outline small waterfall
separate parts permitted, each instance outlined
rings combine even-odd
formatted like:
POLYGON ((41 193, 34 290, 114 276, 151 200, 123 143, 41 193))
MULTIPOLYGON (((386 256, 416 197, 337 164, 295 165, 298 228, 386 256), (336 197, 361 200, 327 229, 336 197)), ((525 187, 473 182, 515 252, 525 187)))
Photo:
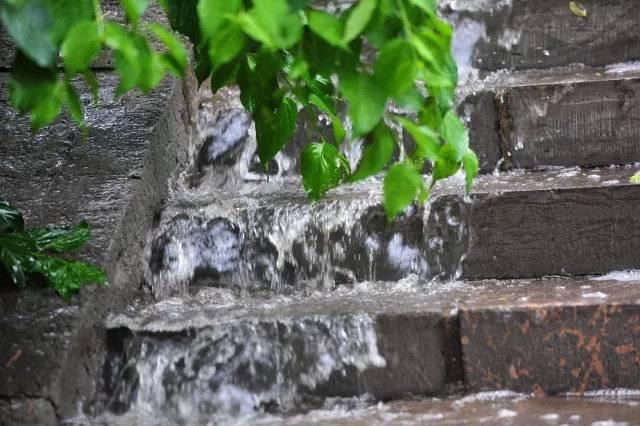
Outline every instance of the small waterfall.
MULTIPOLYGON (((341 377, 386 365, 379 348, 377 307, 389 306, 389 291, 422 291, 416 283, 447 281, 459 276, 462 258, 467 249, 469 204, 462 196, 437 196, 441 182, 434 191, 436 196, 424 206, 411 208, 390 224, 382 206, 380 178, 334 189, 322 202, 311 203, 302 190, 297 159, 307 139, 294 140, 269 167, 269 175, 256 166, 255 128, 239 102, 237 90, 225 89, 214 96, 203 92, 196 135, 190 149, 191 159, 171 183, 171 193, 148 239, 145 251, 145 277, 158 302, 145 307, 134 307, 109 321, 108 327, 117 344, 110 352, 106 373, 111 400, 108 407, 115 412, 159 413, 171 422, 203 423, 226 416, 238 416, 276 407, 284 410, 294 407, 302 396, 341 377), (350 306, 340 296, 309 304, 313 294, 335 295, 352 287, 363 291, 350 297, 350 306), (371 300, 376 280, 390 282, 384 291, 371 300), (402 279, 411 276, 410 286, 402 279)), ((352 145, 349 153, 355 161, 361 149, 352 145)), ((462 195, 463 177, 452 184, 462 195)))
POLYGON ((325 383, 332 374, 349 367, 361 371, 371 367, 385 367, 385 361, 378 351, 375 320, 368 314, 323 315, 305 313, 302 307, 286 309, 288 316, 271 315, 280 308, 263 304, 226 311, 223 306, 213 312, 199 305, 208 303, 204 295, 188 303, 180 299, 168 299, 164 302, 135 313, 121 315, 112 319, 109 326, 116 331, 125 328, 134 332, 119 340, 122 346, 111 357, 116 360, 112 367, 120 379, 116 380, 113 399, 120 402, 120 411, 131 410, 159 413, 176 421, 208 421, 214 413, 218 417, 252 414, 259 409, 274 406, 284 409, 292 408, 304 391, 311 391, 319 384, 325 383))

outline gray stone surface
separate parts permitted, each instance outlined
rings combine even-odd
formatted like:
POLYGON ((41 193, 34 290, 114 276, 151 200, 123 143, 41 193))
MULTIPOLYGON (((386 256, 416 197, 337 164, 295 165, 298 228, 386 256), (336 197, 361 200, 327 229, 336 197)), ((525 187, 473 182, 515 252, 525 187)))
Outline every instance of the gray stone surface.
POLYGON ((443 395, 462 388, 453 386, 459 379, 465 391, 510 390, 533 394, 553 394, 617 388, 637 389, 640 369, 634 360, 639 337, 637 326, 640 290, 637 281, 623 282, 587 278, 551 279, 464 282, 437 284, 407 279, 400 290, 391 283, 370 283, 310 296, 299 293, 276 299, 261 296, 242 296, 223 289, 205 289, 190 297, 168 300, 142 308, 135 306, 107 322, 114 342, 112 377, 119 413, 153 406, 154 414, 195 423, 234 411, 234 402, 283 409, 299 409, 302 395, 339 396, 372 395, 377 401, 413 396, 443 395), (384 366, 370 365, 373 346, 386 362, 384 366), (334 369, 328 380, 317 369, 334 369), (370 320, 375 326, 375 338, 370 338, 370 320), (299 387, 306 381, 318 386, 299 387))
POLYGON ((609 68, 569 68, 561 70, 492 75, 480 83, 474 82, 461 89, 459 112, 469 126, 472 147, 478 154, 484 172, 493 171, 504 156, 503 168, 533 168, 543 166, 580 166, 589 167, 631 163, 640 161, 639 131, 636 122, 640 110, 636 95, 640 89, 640 69, 634 64, 625 67, 609 68))
MULTIPOLYGON (((397 398, 406 394, 425 395, 443 394, 448 378, 445 354, 455 353, 456 349, 447 347, 452 341, 445 338, 444 321, 454 300, 465 292, 446 288, 441 292, 421 292, 420 287, 404 292, 388 292, 371 284, 368 288, 350 290, 343 288, 336 294, 326 294, 310 298, 300 295, 278 300, 235 296, 229 290, 204 289, 192 297, 168 300, 143 308, 133 307, 107 322, 115 343, 111 359, 116 361, 111 370, 117 412, 147 404, 160 412, 196 423, 201 416, 235 410, 235 405, 279 405, 283 408, 295 408, 300 395, 345 396, 369 394, 381 399, 397 398)), ((461 354, 457 354, 456 364, 461 363, 461 354)))
POLYGON ((31 135, 27 117, 19 117, 6 103, 6 74, 0 75, 0 120, 5 124, 0 130, 0 195, 24 211, 27 226, 76 223, 86 219, 93 227, 93 239, 77 256, 99 263, 107 269, 111 286, 107 288, 86 288, 68 303, 61 300, 50 290, 36 286, 20 293, 3 286, 0 311, 0 398, 20 398, 24 396, 51 401, 58 415, 73 414, 84 401, 87 409, 93 399, 103 358, 104 334, 101 328, 101 319, 108 312, 131 301, 141 285, 140 255, 157 211, 166 197, 168 179, 180 163, 186 161, 186 144, 190 129, 190 104, 193 81, 190 77, 185 84, 168 79, 150 96, 132 93, 118 99, 113 96, 117 79, 110 73, 98 73, 102 88, 100 107, 91 106, 87 92, 82 95, 89 132, 89 140, 83 141, 79 131, 65 115, 36 135, 31 135))
POLYGON ((483 175, 476 180, 470 198, 465 195, 463 179, 454 178, 436 185, 429 204, 423 208, 411 208, 391 224, 387 221, 380 199, 381 181, 372 181, 346 187, 330 192, 326 200, 310 205, 297 181, 246 184, 235 193, 209 194, 194 202, 173 201, 165 209, 154 233, 154 251, 147 254, 148 279, 157 295, 183 293, 189 286, 208 285, 285 292, 295 289, 332 287, 335 282, 343 284, 371 280, 398 280, 412 273, 429 279, 538 277, 551 274, 568 275, 603 273, 611 270, 640 267, 640 260, 635 254, 639 248, 640 219, 636 213, 640 206, 640 186, 628 182, 638 167, 607 168, 601 169, 555 169, 544 171, 515 171, 498 175, 483 175), (169 232, 176 216, 199 232, 207 234, 204 224, 223 215, 239 228, 240 240, 228 246, 241 255, 233 257, 233 265, 225 264, 225 273, 201 273, 201 266, 212 260, 208 250, 192 250, 187 234, 169 232), (171 263, 156 263, 153 259, 170 257, 171 263))
POLYGON ((633 79, 571 85, 516 87, 505 90, 503 99, 511 119, 512 133, 508 136, 513 167, 528 168, 538 165, 580 166, 595 166, 635 162, 640 160, 640 130, 636 124, 640 114, 640 80, 633 79))
POLYGON ((580 2, 587 10, 588 18, 577 17, 571 12, 566 1, 548 0, 522 0, 482 2, 471 0, 456 1, 446 0, 438 3, 445 15, 454 22, 459 35, 456 48, 466 56, 458 58, 481 70, 546 68, 578 63, 595 66, 636 60, 640 59, 640 6, 636 1, 620 0, 584 0, 580 2))
POLYGON ((13 399, 4 399, 0 400, 0 426, 54 426, 60 423, 56 414, 54 405, 50 401, 40 398, 17 398, 13 399))
POLYGON ((640 187, 626 183, 632 173, 628 172, 609 178, 603 177, 602 181, 618 181, 611 186, 597 184, 590 188, 576 188, 558 189, 551 187, 528 191, 512 191, 500 195, 488 194, 475 196, 469 219, 470 238, 469 251, 463 263, 463 276, 468 278, 491 277, 503 278, 530 277, 549 275, 574 275, 602 273, 615 270, 639 268, 640 264, 637 254, 640 249, 640 220, 637 213, 640 208, 640 187))

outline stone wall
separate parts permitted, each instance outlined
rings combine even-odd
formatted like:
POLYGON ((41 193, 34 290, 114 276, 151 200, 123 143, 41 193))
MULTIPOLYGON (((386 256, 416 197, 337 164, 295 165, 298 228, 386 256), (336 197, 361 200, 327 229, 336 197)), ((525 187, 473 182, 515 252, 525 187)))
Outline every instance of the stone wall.
MULTIPOLYGON (((8 104, 7 84, 13 52, 5 37, 0 39, 0 196, 23 210, 27 227, 55 224, 73 224, 85 219, 92 226, 93 234, 90 244, 75 256, 102 264, 109 274, 110 288, 87 287, 69 302, 62 300, 51 290, 35 283, 24 291, 16 291, 4 283, 0 290, 0 424, 56 424, 61 418, 98 407, 100 396, 94 394, 101 380, 105 339, 102 324, 105 315, 129 303, 139 294, 142 283, 140 256, 155 217, 167 196, 169 176, 187 159, 186 146, 191 134, 191 120, 196 82, 191 74, 183 81, 168 78, 149 96, 134 92, 118 98, 114 95, 117 79, 108 56, 97 62, 95 67, 101 87, 99 106, 92 105, 87 88, 79 81, 90 136, 85 140, 66 112, 52 124, 36 134, 31 134, 28 117, 21 116, 8 104)), ((109 14, 115 2, 102 2, 109 14)))

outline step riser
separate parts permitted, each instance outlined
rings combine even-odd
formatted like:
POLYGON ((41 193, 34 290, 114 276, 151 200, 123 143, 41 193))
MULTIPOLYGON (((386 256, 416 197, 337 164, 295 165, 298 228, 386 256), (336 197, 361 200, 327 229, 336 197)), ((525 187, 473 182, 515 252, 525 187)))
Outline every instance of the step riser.
POLYGON ((640 346, 640 305, 610 305, 605 304, 598 306, 536 307, 506 311, 488 310, 462 311, 460 318, 466 384, 470 391, 507 389, 526 393, 551 394, 615 388, 636 389, 640 381, 640 370, 638 366, 638 353, 640 346))
POLYGON ((640 345, 640 291, 637 283, 560 279, 544 281, 482 282, 444 287, 427 287, 412 293, 373 293, 372 287, 362 294, 336 296, 284 305, 240 303, 235 315, 224 312, 228 305, 215 306, 207 295, 194 305, 173 302, 150 312, 132 312, 114 319, 108 326, 112 351, 105 372, 113 410, 120 413, 135 407, 148 409, 177 418, 195 419, 215 413, 235 414, 252 411, 261 406, 295 408, 303 396, 352 396, 369 394, 380 400, 417 396, 442 396, 460 390, 463 384, 465 391, 511 390, 525 393, 552 394, 619 388, 638 389, 640 380, 637 352, 640 345))
POLYGON ((457 32, 455 45, 459 62, 483 70, 547 68, 579 63, 589 66, 598 66, 640 59, 640 33, 636 30, 640 24, 640 5, 632 0, 584 0, 580 2, 587 10, 588 18, 579 18, 570 11, 568 2, 552 0, 516 0, 500 2, 464 1, 440 1, 439 5, 446 17, 453 22, 457 32))
POLYGON ((191 213, 174 216, 172 211, 165 212, 168 219, 155 232, 148 256, 147 279, 158 296, 179 293, 192 285, 213 285, 272 291, 285 293, 294 289, 333 287, 334 283, 348 283, 379 280, 392 281, 414 274, 427 278, 451 279, 460 274, 460 263, 468 244, 467 218, 469 206, 461 197, 440 197, 426 209, 416 208, 389 224, 376 196, 366 200, 342 199, 314 205, 303 199, 291 204, 285 203, 281 206, 237 211, 229 214, 229 220, 205 216, 195 207, 191 213), (215 223, 225 223, 223 233, 215 223))
MULTIPOLYGON (((527 169, 546 166, 593 167, 640 162, 640 130, 636 124, 640 115, 640 78, 622 77, 611 74, 609 79, 585 81, 571 81, 564 79, 554 82, 537 82, 528 78, 526 85, 487 87, 472 91, 465 89, 461 91, 458 112, 465 121, 470 133, 471 146, 479 157, 481 172, 490 173, 497 169, 527 169)), ((228 121, 236 117, 246 117, 233 92, 219 104, 210 106, 214 111, 227 110, 222 114, 215 113, 202 119, 201 140, 194 149, 194 167, 191 185, 202 187, 220 184, 215 175, 224 176, 229 173, 239 180, 262 175, 263 171, 255 156, 255 143, 250 121, 245 122, 245 139, 232 143, 223 141, 226 131, 230 136, 235 129, 226 130, 228 121), (211 142, 226 146, 215 159, 206 159, 211 142), (214 141, 208 135, 213 133, 218 135, 214 141)), ((300 119, 298 132, 270 167, 270 173, 284 176, 300 174, 299 159, 302 151, 309 141, 305 121, 300 119)), ((406 148, 410 153, 415 145, 407 133, 399 134, 406 148)), ((349 156, 355 165, 359 157, 358 149, 349 145, 349 156)), ((324 124, 320 126, 330 140, 331 129, 324 124)))
MULTIPOLYGON (((598 179, 583 177, 592 186, 560 189, 543 180, 523 182, 514 180, 504 187, 521 190, 472 194, 469 200, 463 194, 438 196, 425 208, 415 208, 389 225, 375 196, 336 199, 311 205, 303 198, 273 206, 231 212, 228 219, 217 218, 220 212, 213 209, 208 217, 205 210, 193 207, 175 218, 172 209, 165 212, 167 219, 156 230, 148 260, 147 278, 157 295, 163 296, 183 291, 190 285, 240 286, 252 290, 269 290, 285 293, 294 289, 332 287, 335 282, 340 283, 381 280, 394 281, 414 273, 425 279, 447 280, 458 277, 471 279, 492 278, 526 278, 553 275, 579 275, 604 273, 614 270, 640 268, 640 234, 640 187, 619 182, 634 173, 632 169, 618 173, 595 175, 598 179), (225 223, 224 233, 215 223, 225 223)), ((557 173, 548 178, 560 182, 573 178, 557 173)))
POLYGON ((628 164, 640 161, 640 130, 636 124, 640 115, 640 79, 621 80, 511 87, 486 91, 469 96, 460 104, 459 113, 467 118, 473 148, 478 152, 484 172, 494 170, 503 156, 503 168, 533 168, 541 166, 605 166, 615 164, 628 164))
MULTIPOLYGON (((419 395, 442 394, 447 379, 444 354, 452 352, 443 348, 447 342, 438 314, 416 314, 408 316, 380 315, 374 316, 354 314, 342 317, 317 316, 295 319, 244 321, 230 325, 220 324, 216 328, 192 330, 179 333, 133 333, 122 329, 110 330, 114 350, 109 355, 106 371, 109 392, 112 396, 110 409, 116 412, 125 412, 133 406, 145 406, 176 418, 195 418, 216 413, 236 414, 250 412, 262 405, 276 404, 283 408, 290 407, 304 393, 322 396, 348 396, 369 394, 381 399, 399 398, 408 393, 419 395)), ((458 351, 456 361, 460 363, 461 355, 458 351)))
POLYGON ((637 213, 640 209, 640 192, 636 186, 613 187, 608 187, 504 193, 496 197, 485 195, 476 197, 469 219, 470 235, 469 250, 462 267, 464 278, 503 278, 536 277, 548 275, 579 275, 604 273, 614 270, 640 268, 640 217, 637 213))

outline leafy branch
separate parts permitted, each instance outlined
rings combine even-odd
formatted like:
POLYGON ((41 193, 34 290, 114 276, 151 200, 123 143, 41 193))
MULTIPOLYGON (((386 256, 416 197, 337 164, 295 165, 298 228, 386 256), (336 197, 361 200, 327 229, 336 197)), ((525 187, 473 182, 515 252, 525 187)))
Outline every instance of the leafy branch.
POLYGON ((92 283, 106 285, 107 279, 105 272, 98 267, 82 262, 65 259, 58 255, 81 248, 88 240, 90 236, 90 230, 88 224, 84 222, 72 228, 62 227, 51 227, 29 230, 25 230, 23 217, 19 211, 4 201, 0 200, 0 267, 4 269, 16 287, 25 287, 28 275, 40 275, 53 287, 60 296, 68 298, 79 290, 83 285, 92 283))
MULTIPOLYGON (((300 112, 313 117, 324 115, 331 120, 333 135, 327 141, 317 130, 301 155, 303 185, 310 199, 317 200, 342 183, 355 182, 387 170, 384 180, 384 206, 391 220, 413 202, 424 203, 436 181, 446 178, 465 168, 468 190, 478 171, 478 160, 469 146, 468 131, 453 109, 458 76, 456 65, 451 53, 452 27, 438 17, 435 0, 359 0, 342 12, 332 14, 313 6, 312 0, 157 0, 167 13, 172 29, 188 37, 194 46, 193 67, 200 82, 209 81, 213 92, 228 84, 238 84, 242 102, 255 122, 259 157, 264 168, 293 137, 300 112), (395 152, 404 152, 392 127, 399 125, 415 139, 416 148, 394 163, 395 152), (363 140, 363 157, 353 166, 341 152, 344 145, 363 140), (411 113, 412 119, 387 112, 391 102, 411 113), (429 162, 433 171, 428 186, 421 173, 429 162), (347 104, 347 119, 339 118, 338 104, 347 104)), ((6 0, 0 3, 0 18, 19 48, 10 86, 10 101, 21 112, 31 114, 34 131, 53 120, 65 105, 79 124, 84 125, 82 106, 71 80, 82 75, 97 94, 97 81, 89 67, 105 48, 112 49, 119 78, 118 94, 137 88, 146 93, 155 88, 166 72, 181 76, 187 65, 187 54, 176 35, 158 23, 147 24, 141 21, 149 0, 120 0, 127 17, 127 25, 105 21, 96 0, 6 0), (154 50, 152 39, 162 43, 163 52, 154 50), (57 74, 58 56, 62 61, 64 76, 57 74)))

